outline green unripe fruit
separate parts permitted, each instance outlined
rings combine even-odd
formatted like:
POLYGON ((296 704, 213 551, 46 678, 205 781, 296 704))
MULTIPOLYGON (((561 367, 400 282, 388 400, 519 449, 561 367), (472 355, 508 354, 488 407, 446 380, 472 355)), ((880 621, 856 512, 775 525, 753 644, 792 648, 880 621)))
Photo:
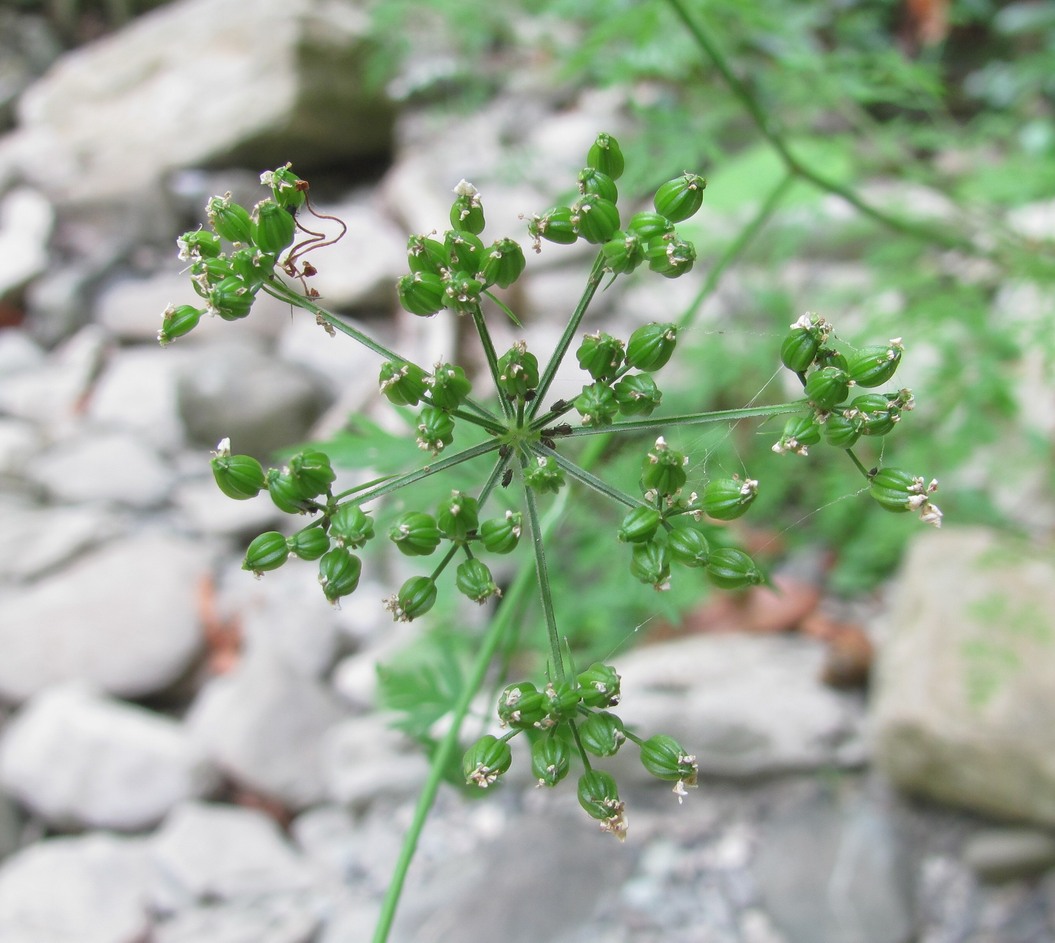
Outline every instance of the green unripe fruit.
POLYGON ((308 184, 291 171, 291 163, 283 166, 263 173, 260 179, 262 185, 271 187, 273 198, 280 206, 291 209, 296 209, 304 205, 308 188, 308 184))
POLYGON ((700 175, 686 173, 658 187, 654 197, 656 211, 676 223, 692 217, 702 206, 706 181, 700 175))
POLYGON ((425 272, 438 276, 445 270, 449 268, 449 261, 446 247, 439 241, 423 235, 410 235, 407 245, 408 253, 408 262, 411 273, 425 272))
POLYGON ((503 726, 508 726, 518 729, 530 729, 540 724, 547 715, 549 699, 530 682, 520 682, 506 687, 499 698, 497 710, 499 718, 503 726))
POLYGON ((618 201, 618 189, 613 179, 608 175, 593 167, 586 167, 578 174, 578 184, 579 190, 583 195, 594 194, 614 204, 618 201))
POLYGON ((624 813, 625 805, 620 799, 614 778, 609 774, 600 770, 590 770, 578 778, 577 796, 581 807, 593 818, 601 821, 603 829, 611 832, 622 841, 625 837, 627 825, 624 813))
POLYGON ((468 231, 448 230, 445 235, 444 244, 450 268, 455 271, 460 271, 472 276, 479 271, 482 266, 485 254, 485 248, 478 236, 468 231))
POLYGON ((581 368, 587 371, 594 380, 606 380, 615 376, 623 362, 624 343, 610 334, 600 332, 585 335, 576 353, 576 358, 581 368))
POLYGON ((539 382, 539 371, 537 358, 527 350, 525 342, 519 341, 498 360, 499 375, 496 382, 509 397, 522 397, 530 390, 534 390, 539 382))
POLYGON ((290 212, 271 199, 259 202, 255 208, 255 220, 252 231, 252 242, 265 253, 277 254, 287 247, 293 242, 296 226, 295 218, 290 212))
POLYGON ((849 391, 849 377, 846 371, 836 366, 828 366, 814 371, 808 375, 804 389, 807 399, 818 409, 824 411, 830 410, 845 400, 849 391))
POLYGON ((588 152, 586 161, 587 165, 605 174, 614 181, 618 180, 624 171, 625 161, 617 140, 609 134, 602 132, 598 136, 588 152))
POLYGON ((478 525, 478 501, 474 498, 455 489, 439 506, 437 516, 437 524, 442 533, 451 540, 465 540, 470 532, 475 531, 478 525))
POLYGON ((613 202, 595 194, 586 194, 573 207, 573 221, 580 236, 591 244, 600 245, 610 240, 619 227, 619 211, 613 202))
POLYGON ((843 371, 847 371, 848 363, 847 358, 840 352, 834 348, 823 344, 819 349, 817 354, 816 361, 818 368, 832 367, 843 371))
POLYGON ((794 417, 786 421, 781 438, 773 447, 773 451, 782 454, 789 452, 801 455, 808 455, 808 447, 820 441, 821 433, 821 428, 816 421, 815 415, 810 415, 794 417))
POLYGON ((891 402, 889 398, 881 394, 872 393, 859 395, 850 402, 850 412, 857 412, 860 422, 860 430, 863 435, 870 436, 883 436, 892 431, 900 419, 900 412, 891 402))
POLYGON ((445 410, 454 410, 467 399, 471 391, 471 383, 462 367, 455 365, 444 363, 436 366, 434 372, 424 380, 429 390, 431 403, 435 406, 445 410))
POLYGON ((419 414, 417 428, 417 443, 420 448, 437 454, 453 441, 454 429, 454 419, 445 411, 435 406, 424 406, 419 414))
POLYGON ((812 365, 821 346, 817 331, 810 328, 796 327, 782 341, 780 354, 782 363, 790 370, 803 375, 812 365))
POLYGON ((275 570, 284 564, 290 555, 290 551, 285 536, 280 533, 272 531, 261 534, 252 541, 247 549, 242 568, 251 571, 258 576, 267 571, 275 570))
POLYGON ((479 194, 475 187, 463 179, 455 188, 456 199, 452 206, 450 214, 450 222, 454 229, 468 232, 474 234, 478 234, 483 231, 485 224, 484 214, 479 194))
POLYGON ((206 211, 210 224, 219 236, 233 243, 250 244, 252 234, 252 223, 249 212, 242 206, 232 202, 229 193, 222 196, 214 196, 207 202, 206 211))
POLYGON ((223 319, 229 321, 239 320, 246 317, 250 312, 254 299, 254 295, 246 282, 236 275, 229 275, 214 285, 208 293, 208 309, 223 319))
POLYGON ((642 462, 641 487, 646 491, 654 491, 663 496, 671 496, 678 492, 685 484, 687 477, 684 466, 687 462, 687 456, 680 452, 670 448, 661 436, 642 462))
POLYGON ((392 404, 416 406, 424 395, 426 388, 426 374, 421 368, 409 363, 400 364, 393 361, 387 361, 382 364, 379 375, 379 390, 392 404))
POLYGON ((535 742, 532 746, 532 771, 539 785, 552 787, 565 778, 570 768, 570 747, 566 741, 557 736, 551 735, 535 742))
POLYGON ((496 284, 502 288, 507 288, 519 278, 527 266, 521 245, 509 238, 504 238, 493 243, 486 253, 480 273, 487 285, 496 284))
POLYGON ((590 713, 578 727, 580 741, 587 751, 599 757, 614 756, 626 739, 623 722, 615 715, 604 711, 590 713))
POLYGON ((256 497, 265 486, 265 476, 261 464, 253 457, 246 455, 236 455, 224 454, 222 449, 210 462, 215 481, 220 489, 226 496, 238 500, 244 500, 256 497))
POLYGON ((434 552, 441 542, 442 536, 436 522, 431 515, 418 511, 408 511, 399 517, 389 531, 389 537, 400 551, 408 556, 427 556, 434 552))
POLYGON ((330 538, 326 531, 316 525, 294 533, 286 541, 290 552, 302 560, 311 561, 319 559, 330 547, 330 538))
POLYGON ((456 569, 456 586, 461 593, 476 603, 482 604, 488 599, 500 593, 489 568, 480 559, 473 558, 463 561, 456 569))
POLYGON ((696 251, 693 244, 673 236, 666 236, 651 240, 646 251, 646 257, 651 270, 667 278, 677 278, 691 270, 696 259, 696 251))
POLYGON ((302 491, 290 474, 282 472, 276 469, 269 469, 266 475, 266 482, 269 494, 275 506, 285 513, 296 514, 315 509, 315 503, 304 496, 302 491))
POLYGON ((341 597, 351 594, 357 588, 361 573, 361 560, 347 550, 339 547, 330 550, 321 557, 318 579, 328 600, 335 604, 341 597))
POLYGON ((508 553, 515 549, 519 540, 522 527, 521 523, 522 519, 520 512, 506 511, 505 517, 485 520, 479 525, 478 534, 485 548, 490 552, 500 554, 508 553))
POLYGON ((548 456, 543 456, 538 458, 536 466, 528 468, 524 474, 524 483, 539 493, 557 493, 565 482, 564 474, 560 467, 548 456))
POLYGON ((231 252, 229 259, 233 272, 244 282, 250 293, 255 295, 263 283, 271 277, 275 264, 275 255, 263 252, 255 247, 238 247, 231 252))
POLYGON ((823 425, 824 436, 828 444, 838 448, 849 449, 857 442, 861 434, 862 420, 854 415, 847 416, 845 410, 830 413, 823 425))
POLYGON ((445 292, 446 284, 441 276, 430 271, 418 271, 402 277, 397 281, 397 293, 401 304, 408 312, 420 316, 428 316, 436 313, 447 305, 447 300, 445 292))
POLYGON ((180 259, 187 261, 198 259, 218 258, 222 250, 222 245, 218 236, 213 232, 202 229, 185 232, 177 241, 180 259))
POLYGON ((660 779, 668 781, 679 780, 689 787, 697 785, 698 768, 695 757, 687 753, 677 740, 667 735, 660 734, 652 736, 642 744, 640 756, 642 764, 650 774, 660 779))
POLYGON ((543 693, 546 700, 547 716, 540 726, 547 727, 555 726, 572 717, 577 713, 580 702, 580 693, 578 688, 567 682, 548 683, 543 693))
POLYGON ((635 235, 640 238, 642 244, 646 245, 658 238, 672 234, 675 230, 672 221, 665 216, 658 213, 643 211, 633 215, 628 222, 626 229, 627 233, 635 235))
POLYGON ((508 770, 512 760, 511 750, 508 743, 489 734, 478 739, 466 752, 463 757, 462 769, 467 784, 487 788, 495 783, 500 776, 508 770))
POLYGON ((405 581, 397 594, 395 612, 400 621, 410 622, 414 619, 423 615, 432 609, 437 599, 437 588, 434 580, 424 576, 414 576, 405 581))
POLYGON ((662 394, 651 375, 647 373, 625 375, 613 386, 613 392, 621 414, 625 416, 649 416, 661 402, 662 394))
POLYGON ((661 521, 661 513, 654 508, 641 505, 632 509, 626 514, 618 531, 618 539, 623 542, 634 543, 641 543, 651 540, 655 535, 661 521))
POLYGON ((292 456, 289 461, 289 473, 302 497, 306 499, 314 498, 327 492, 336 477, 328 455, 316 449, 306 449, 292 456))
POLYGON ((599 426, 610 425, 618 412, 618 404, 611 388, 603 382, 598 382, 588 386, 584 386, 581 393, 573 402, 575 408, 581 416, 585 426, 599 426))
POLYGON ((637 234, 632 232, 616 231, 608 242, 604 243, 601 250, 603 255, 605 268, 614 274, 628 274, 638 267, 645 259, 646 242, 637 234))
POLYGON ((374 537, 374 524, 372 519, 358 504, 341 504, 330 518, 329 533, 338 546, 356 549, 365 545, 367 541, 374 537))
POLYGON ((603 708, 618 705, 620 698, 620 677, 613 666, 595 662, 578 675, 576 679, 581 700, 585 706, 593 708, 603 708))
POLYGON ((627 345, 625 357, 627 364, 640 370, 651 372, 660 369, 668 362, 674 351, 677 339, 677 326, 671 323, 651 322, 638 328, 632 333, 627 345))
POLYGON ((883 385, 892 378, 901 360, 904 348, 899 339, 895 339, 887 346, 874 346, 861 348, 847 356, 847 371, 854 382, 861 387, 869 388, 883 385))
POLYGON ((461 313, 471 313, 478 307, 481 293, 483 289, 483 283, 467 272, 461 271, 454 271, 445 278, 444 301, 446 306, 461 313))
POLYGON ((528 232, 536 242, 540 239, 545 239, 556 244, 572 244, 578 240, 578 233, 574 218, 575 214, 570 206, 557 206, 548 210, 540 216, 533 217, 528 224, 528 232))
POLYGON ((657 589, 664 589, 669 578, 670 571, 668 554, 665 546, 655 541, 633 544, 630 568, 631 575, 640 582, 650 585, 657 589))
POLYGON ((746 512, 757 496, 757 482, 751 479, 728 478, 712 480, 705 486, 702 497, 702 506, 707 515, 717 520, 728 521, 738 518, 746 512))
POLYGON ((748 554, 738 548, 722 547, 712 551, 706 565, 708 576, 715 585, 724 589, 738 589, 762 583, 765 579, 748 554))
POLYGON ((893 468, 882 468, 871 478, 869 488, 871 496, 886 510, 894 512, 903 512, 916 509, 921 502, 914 500, 919 495, 924 493, 921 487, 922 479, 913 476, 901 469, 893 468))
POLYGON ((710 553, 709 542, 703 532, 695 526, 691 519, 677 518, 667 536, 667 548, 672 559, 679 564, 689 567, 706 567, 710 553))

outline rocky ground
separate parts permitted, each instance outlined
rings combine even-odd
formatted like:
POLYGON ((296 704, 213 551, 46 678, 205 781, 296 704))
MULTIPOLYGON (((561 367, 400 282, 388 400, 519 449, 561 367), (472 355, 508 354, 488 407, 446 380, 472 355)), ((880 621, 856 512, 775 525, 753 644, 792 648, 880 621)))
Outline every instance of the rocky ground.
MULTIPOLYGON (((399 315, 391 285, 405 269, 405 234, 444 226, 453 184, 467 176, 481 188, 496 235, 521 235, 518 214, 545 208, 549 170, 574 171, 597 131, 627 126, 618 97, 586 92, 556 106, 542 74, 522 77, 476 114, 442 117, 365 92, 354 52, 364 25, 354 6, 317 0, 266 0, 248 21, 236 0, 183 0, 60 59, 42 20, 2 13, 14 78, 2 85, 0 155, 0 670, 0 938, 6 943, 337 943, 368 939, 426 766, 423 757, 374 710, 374 665, 410 642, 417 627, 394 627, 378 601, 392 589, 375 580, 336 610, 321 597, 311 566, 290 566, 256 581, 239 568, 246 538, 284 522, 265 500, 233 503, 217 492, 208 469, 209 451, 223 435, 257 456, 338 428, 348 412, 376 404, 376 358, 265 302, 244 323, 209 323, 166 350, 154 342, 163 308, 193 298, 175 256, 174 235, 198 223, 207 196, 228 190, 254 203, 258 168, 291 159, 321 172, 320 205, 349 223, 344 243, 317 256, 317 287, 331 307, 426 364, 454 342, 448 327, 399 315), (209 109, 186 75, 186 48, 215 80, 209 109), (510 152, 527 183, 510 183, 510 152)), ((830 632, 705 632, 647 646, 621 659, 626 721, 669 731, 697 750, 702 785, 682 804, 627 763, 620 773, 631 814, 626 845, 596 833, 568 790, 540 793, 515 766, 506 788, 480 802, 442 791, 412 871, 393 939, 421 943, 486 939, 572 943, 1042 943, 1055 937, 1055 836, 1051 567, 1041 558, 988 532, 948 529, 921 539, 885 599, 844 613, 814 599, 792 623, 859 626, 879 657, 871 691, 829 685, 839 644, 830 632)), ((580 284, 580 271, 545 252, 518 299, 540 345, 557 330, 548 312, 580 284)), ((652 316, 650 297, 630 289, 601 303, 614 323, 631 325, 652 316)), ((734 608, 722 615, 726 628, 751 620, 734 608)), ((722 293, 706 316, 722 317, 722 293)))

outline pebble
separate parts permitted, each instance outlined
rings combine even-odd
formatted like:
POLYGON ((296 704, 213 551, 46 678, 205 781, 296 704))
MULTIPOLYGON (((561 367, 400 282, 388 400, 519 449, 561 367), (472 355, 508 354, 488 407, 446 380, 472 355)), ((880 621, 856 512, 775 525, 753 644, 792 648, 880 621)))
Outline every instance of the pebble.
POLYGON ((1048 832, 1021 828, 986 828, 978 831, 965 842, 962 853, 965 862, 982 881, 997 883, 1033 877, 1055 867, 1055 836, 1048 832))
POLYGON ((62 829, 95 828, 133 831, 155 826, 177 802, 210 794, 219 787, 219 776, 180 723, 155 712, 104 697, 79 684, 49 687, 29 700, 4 729, 0 742, 0 785, 48 824, 62 829))

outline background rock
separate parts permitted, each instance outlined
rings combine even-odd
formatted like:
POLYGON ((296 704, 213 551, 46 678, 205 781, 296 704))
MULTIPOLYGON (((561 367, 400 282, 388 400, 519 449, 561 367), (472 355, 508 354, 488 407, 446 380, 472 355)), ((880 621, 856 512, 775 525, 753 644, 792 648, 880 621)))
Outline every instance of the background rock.
POLYGON ((209 554, 198 545, 180 538, 143 535, 95 550, 62 571, 28 588, 9 593, 0 604, 0 697, 18 702, 54 683, 81 679, 119 696, 136 697, 159 692, 174 682, 189 668, 201 645, 194 598, 187 587, 196 587, 209 566, 209 554))
POLYGON ((918 536, 906 557, 889 616, 890 633, 880 651, 874 704, 876 759, 881 768, 903 788, 996 815, 1055 824, 1055 728, 1048 721, 1055 713, 1055 632, 1050 617, 1055 608, 1055 568, 1035 549, 983 530, 950 529, 918 536))
POLYGON ((0 743, 0 784, 49 824, 63 828, 145 829, 158 823, 176 802, 207 795, 219 786, 219 776, 179 723, 150 711, 104 698, 79 685, 52 687, 31 699, 4 731, 0 743))

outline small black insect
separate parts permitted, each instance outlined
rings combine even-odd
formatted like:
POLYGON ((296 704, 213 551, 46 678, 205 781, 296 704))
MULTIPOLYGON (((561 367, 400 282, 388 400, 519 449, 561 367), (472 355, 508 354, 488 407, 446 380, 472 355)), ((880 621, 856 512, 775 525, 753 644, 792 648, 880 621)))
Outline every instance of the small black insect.
POLYGON ((551 438, 547 436, 543 436, 541 439, 542 444, 551 449, 555 449, 555 441, 551 438))
POLYGON ((501 486, 504 488, 508 487, 512 480, 513 476, 513 468, 507 468, 503 474, 501 482, 501 486))
POLYGON ((526 391, 524 395, 524 402, 530 402, 534 400, 536 396, 536 390, 531 389, 526 391))

